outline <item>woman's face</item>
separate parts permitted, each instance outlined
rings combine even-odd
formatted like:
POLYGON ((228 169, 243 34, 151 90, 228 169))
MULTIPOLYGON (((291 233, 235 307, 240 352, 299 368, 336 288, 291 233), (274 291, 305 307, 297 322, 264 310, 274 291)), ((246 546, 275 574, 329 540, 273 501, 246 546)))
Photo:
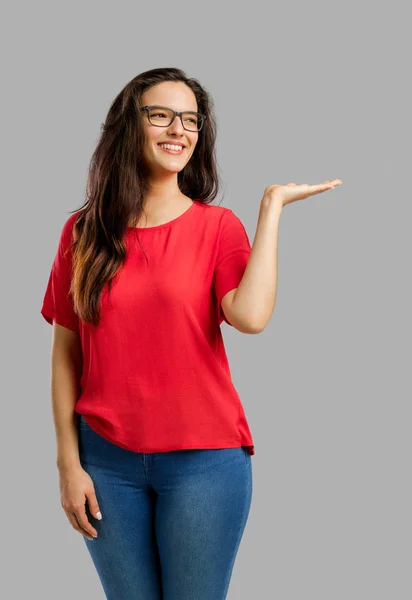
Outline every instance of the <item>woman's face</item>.
MULTIPOLYGON (((176 117, 171 125, 167 127, 160 127, 149 123, 147 111, 142 111, 143 124, 146 140, 144 155, 145 163, 152 175, 159 175, 181 171, 189 161, 193 153, 198 140, 199 132, 194 132, 184 129, 180 118, 176 117), (164 142, 184 145, 183 152, 179 154, 173 154, 162 149, 159 144, 164 142)), ((159 105, 179 111, 193 111, 198 112, 198 108, 196 98, 192 90, 182 82, 164 82, 154 85, 143 93, 141 101, 142 106, 159 105)))

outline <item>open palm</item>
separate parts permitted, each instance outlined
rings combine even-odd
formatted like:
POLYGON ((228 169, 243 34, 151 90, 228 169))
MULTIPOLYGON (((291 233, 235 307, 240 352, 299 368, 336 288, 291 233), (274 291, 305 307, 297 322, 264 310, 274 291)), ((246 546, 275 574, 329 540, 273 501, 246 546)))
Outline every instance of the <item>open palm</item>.
POLYGON ((305 199, 310 196, 312 196, 333 188, 341 184, 343 182, 339 179, 338 179, 324 181, 323 183, 314 185, 306 184, 302 184, 298 185, 293 182, 283 185, 274 184, 267 187, 264 192, 264 197, 280 203, 282 207, 295 201, 305 199))

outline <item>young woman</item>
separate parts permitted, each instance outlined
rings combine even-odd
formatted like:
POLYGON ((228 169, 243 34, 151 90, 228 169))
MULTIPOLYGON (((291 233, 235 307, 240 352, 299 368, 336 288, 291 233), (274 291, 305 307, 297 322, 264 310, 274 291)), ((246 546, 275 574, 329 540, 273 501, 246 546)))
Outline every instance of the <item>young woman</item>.
POLYGON ((251 505, 253 440, 239 395, 232 382, 220 328, 222 321, 244 333, 260 333, 269 322, 276 300, 278 224, 283 205, 335 187, 340 179, 317 185, 271 185, 264 190, 252 249, 244 226, 231 209, 211 204, 219 190, 215 153, 216 125, 211 97, 200 84, 177 68, 147 70, 130 81, 112 103, 91 162, 85 203, 64 223, 41 309, 42 316, 53 326, 51 390, 62 506, 73 528, 83 535, 107 598, 114 600, 194 600, 225 600, 232 571, 251 505))

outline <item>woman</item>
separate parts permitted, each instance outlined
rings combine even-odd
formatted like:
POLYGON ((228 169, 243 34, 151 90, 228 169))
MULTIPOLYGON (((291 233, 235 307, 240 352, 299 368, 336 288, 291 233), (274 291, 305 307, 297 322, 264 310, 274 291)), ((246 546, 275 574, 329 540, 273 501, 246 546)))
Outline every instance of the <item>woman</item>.
POLYGON ((216 124, 211 97, 201 85, 176 68, 145 71, 129 82, 112 103, 91 162, 86 202, 64 224, 40 313, 53 326, 52 365, 52 398, 62 505, 73 528, 82 533, 108 599, 218 600, 226 598, 233 567, 251 505, 253 440, 240 399, 232 382, 220 328, 222 321, 244 333, 262 332, 271 317, 276 297, 278 224, 283 205, 335 187, 341 180, 329 181, 317 186, 273 185, 264 190, 253 247, 240 220, 230 209, 211 204, 219 190, 215 154, 216 124))

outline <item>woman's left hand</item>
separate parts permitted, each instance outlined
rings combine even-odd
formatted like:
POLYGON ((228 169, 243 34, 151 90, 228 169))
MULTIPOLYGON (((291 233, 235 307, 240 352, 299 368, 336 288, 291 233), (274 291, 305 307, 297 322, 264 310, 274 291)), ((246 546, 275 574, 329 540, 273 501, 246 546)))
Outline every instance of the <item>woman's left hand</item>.
POLYGON ((314 185, 305 184, 297 185, 296 183, 292 182, 285 185, 278 185, 276 184, 268 186, 264 191, 263 201, 267 200, 275 203, 279 203, 280 208, 298 200, 302 200, 330 189, 342 184, 341 179, 336 179, 334 180, 324 181, 323 183, 314 185))

